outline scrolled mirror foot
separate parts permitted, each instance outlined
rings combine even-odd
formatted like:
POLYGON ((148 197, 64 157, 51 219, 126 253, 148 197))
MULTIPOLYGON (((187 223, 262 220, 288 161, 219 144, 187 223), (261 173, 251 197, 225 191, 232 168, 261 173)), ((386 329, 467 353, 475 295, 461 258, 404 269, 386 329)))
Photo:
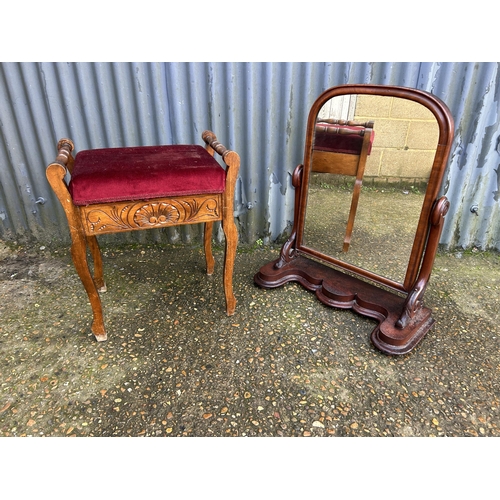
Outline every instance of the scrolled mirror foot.
POLYGON ((371 340, 374 346, 385 354, 394 355, 400 355, 407 354, 415 348, 428 332, 435 322, 431 315, 431 310, 423 306, 410 321, 402 328, 395 327, 389 318, 385 321, 379 324, 373 331, 371 335, 371 340))

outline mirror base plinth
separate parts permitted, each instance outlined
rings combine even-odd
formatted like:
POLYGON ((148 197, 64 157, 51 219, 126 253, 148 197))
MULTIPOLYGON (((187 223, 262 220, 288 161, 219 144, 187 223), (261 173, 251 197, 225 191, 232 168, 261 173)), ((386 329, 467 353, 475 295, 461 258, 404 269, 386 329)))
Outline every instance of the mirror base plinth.
POLYGON ((277 288, 289 282, 297 282, 310 291, 314 292, 317 298, 324 304, 331 307, 345 309, 352 309, 361 315, 375 319, 379 322, 371 334, 371 340, 374 346, 382 352, 391 355, 401 355, 410 352, 423 338, 432 326, 434 322, 430 309, 422 306, 414 314, 404 328, 399 328, 395 325, 405 309, 406 298, 342 272, 314 260, 298 255, 279 268, 275 265, 279 259, 264 265, 254 277, 254 283, 263 288, 277 288))

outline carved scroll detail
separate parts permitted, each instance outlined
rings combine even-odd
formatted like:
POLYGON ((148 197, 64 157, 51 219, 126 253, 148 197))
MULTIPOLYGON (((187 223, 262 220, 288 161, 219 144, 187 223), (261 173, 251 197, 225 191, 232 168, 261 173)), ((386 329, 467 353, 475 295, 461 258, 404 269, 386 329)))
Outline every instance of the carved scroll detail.
POLYGON ((196 196, 187 198, 153 200, 155 201, 125 202, 109 205, 94 205, 82 207, 84 220, 87 234, 113 233, 138 229, 159 228, 174 225, 219 220, 221 219, 220 196, 196 196))
POLYGON ((423 306, 423 296, 425 289, 425 287, 416 286, 409 294, 405 302, 402 313, 400 317, 396 323, 396 327, 400 329, 404 329, 423 306))
MULTIPOLYGON (((287 241, 283 246, 280 253, 280 257, 278 261, 276 261, 274 265, 275 269, 280 269, 298 255, 295 251, 297 239, 297 224, 295 220, 294 223, 291 234, 287 241)), ((301 163, 294 170, 292 177, 292 184, 295 189, 295 197, 294 206, 295 214, 297 214, 299 210, 302 184, 303 166, 301 163)))

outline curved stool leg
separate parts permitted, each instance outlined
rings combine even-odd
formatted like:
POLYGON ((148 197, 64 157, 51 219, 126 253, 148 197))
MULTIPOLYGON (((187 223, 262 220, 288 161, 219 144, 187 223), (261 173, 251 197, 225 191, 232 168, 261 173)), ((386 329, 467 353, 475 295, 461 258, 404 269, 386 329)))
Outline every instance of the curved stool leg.
POLYGON ((204 247, 206 263, 206 271, 208 275, 212 275, 214 271, 215 260, 214 259, 212 249, 212 238, 213 222, 206 222, 204 230, 204 247))
POLYGON ((233 290, 233 275, 236 252, 238 237, 237 229, 233 219, 231 218, 227 218, 223 220, 223 228, 226 240, 225 249, 224 265, 223 278, 226 301, 226 305, 227 315, 230 316, 234 314, 236 305, 236 299, 233 290))
POLYGON ((107 340, 107 336, 104 325, 102 306, 99 294, 95 283, 88 266, 86 251, 86 238, 82 235, 76 235, 72 239, 71 253, 75 268, 80 278, 89 298, 93 314, 92 332, 93 332, 97 341, 103 341, 107 340))

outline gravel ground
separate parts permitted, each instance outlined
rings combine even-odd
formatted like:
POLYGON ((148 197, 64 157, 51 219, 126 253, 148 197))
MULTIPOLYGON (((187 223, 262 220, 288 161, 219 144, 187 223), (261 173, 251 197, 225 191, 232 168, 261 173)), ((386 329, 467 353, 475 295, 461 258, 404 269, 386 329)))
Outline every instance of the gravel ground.
POLYGON ((495 253, 469 252, 438 254, 426 297, 426 305, 433 309, 436 324, 419 346, 406 356, 386 356, 373 348, 368 337, 376 322, 347 311, 327 308, 299 285, 290 284, 275 290, 263 290, 253 284, 253 275, 262 265, 278 256, 278 247, 240 247, 233 281, 238 302, 235 316, 225 316, 221 266, 222 250, 216 251, 217 271, 207 278, 200 246, 148 245, 107 246, 103 248, 107 293, 102 295, 109 341, 97 344, 90 331, 91 311, 84 291, 73 268, 68 248, 18 247, 13 249, 0 245, 0 381, 0 436, 183 436, 342 437, 347 436, 500 437, 500 337, 499 324, 500 256, 495 253))

